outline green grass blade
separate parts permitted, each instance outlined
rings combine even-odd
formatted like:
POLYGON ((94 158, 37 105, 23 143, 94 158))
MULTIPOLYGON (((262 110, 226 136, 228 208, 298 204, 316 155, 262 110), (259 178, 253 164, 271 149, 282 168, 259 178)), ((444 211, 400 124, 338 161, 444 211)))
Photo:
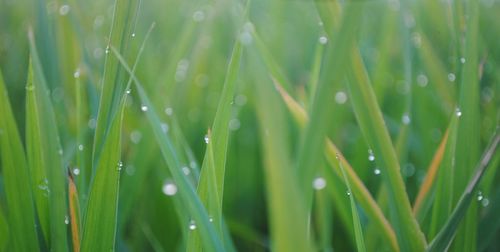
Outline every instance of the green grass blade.
POLYGON ((89 251, 114 251, 115 239, 117 220, 118 193, 120 172, 122 168, 121 155, 121 132, 123 113, 125 99, 125 95, 120 106, 121 110, 114 115, 107 135, 105 138, 101 156, 96 166, 96 172, 91 183, 89 197, 85 214, 81 244, 81 251, 85 252, 89 251))
MULTIPOLYGON (((202 166, 200 177, 200 181, 197 189, 197 193, 212 217, 212 220, 217 229, 220 231, 222 227, 222 207, 225 167, 229 133, 229 124, 231 117, 233 98, 235 95, 235 88, 242 50, 241 44, 238 39, 234 46, 233 52, 229 63, 226 78, 213 124, 213 133, 207 136, 208 145, 202 166), (212 186, 215 186, 214 190, 210 190, 212 186)), ((201 248, 201 243, 197 231, 189 233, 191 234, 188 241, 188 251, 194 251, 201 248)))
POLYGON ((199 229, 203 244, 204 249, 208 251, 224 251, 224 246, 218 236, 215 228, 209 220, 209 216, 206 210, 195 191, 193 186, 187 177, 183 174, 178 152, 175 148, 170 138, 163 130, 161 121, 155 109, 141 84, 127 64, 125 60, 113 46, 111 50, 125 69, 133 79, 143 106, 147 108, 145 112, 147 118, 150 123, 161 151, 163 157, 166 161, 175 182, 178 188, 178 194, 182 203, 186 207, 194 222, 196 229, 199 229))
MULTIPOLYGON (((352 183, 352 193, 358 199, 359 203, 363 208, 370 220, 374 221, 375 225, 386 241, 394 251, 398 251, 399 249, 394 231, 382 212, 382 211, 362 181, 340 151, 331 140, 327 138, 326 140, 325 155, 329 164, 333 169, 337 177, 343 177, 343 174, 341 170, 336 157, 338 155, 348 178, 352 183)), ((279 83, 275 83, 276 89, 279 91, 288 109, 301 128, 304 128, 309 118, 306 112, 285 90, 280 87, 279 83)))
POLYGON ((9 236, 9 225, 4 212, 3 208, 0 205, 0 251, 7 251, 7 245, 10 237, 9 236))
POLYGON ((42 181, 40 189, 45 189, 48 197, 50 236, 48 243, 49 248, 54 251, 68 251, 67 228, 65 221, 68 215, 67 207, 66 178, 66 170, 63 166, 63 161, 62 159, 63 151, 59 141, 58 129, 55 115, 42 68, 35 46, 35 41, 32 33, 29 33, 31 54, 32 58, 33 81, 32 86, 28 85, 27 90, 33 93, 35 106, 38 111, 39 118, 34 118, 34 125, 29 125, 40 129, 39 142, 34 142, 31 150, 39 153, 35 155, 41 159, 35 160, 30 160, 30 166, 37 162, 41 162, 47 175, 46 179, 42 181))
POLYGON ((339 157, 337 153, 336 159, 337 157, 338 163, 342 172, 343 178, 347 187, 347 193, 350 200, 352 219, 353 217, 353 222, 355 233, 356 242, 357 250, 358 252, 362 252, 366 251, 366 249, 364 241, 363 233, 357 208, 354 196, 351 189, 350 183, 339 157))
POLYGON ((122 94, 125 89, 125 81, 126 73, 114 56, 110 55, 110 47, 116 47, 123 55, 127 50, 128 44, 131 37, 134 21, 136 14, 138 0, 115 0, 113 20, 108 43, 106 50, 106 56, 99 107, 95 132, 93 152, 93 166, 94 168, 100 156, 102 145, 103 145, 109 128, 114 115, 118 109, 119 102, 122 98, 122 94))
MULTIPOLYGON (((272 250, 281 251, 312 251, 313 246, 307 235, 307 223, 308 217, 305 202, 303 197, 303 193, 298 185, 299 180, 291 170, 291 162, 289 154, 287 152, 288 141, 286 131, 287 127, 283 112, 284 108, 279 96, 268 78, 256 79, 256 97, 257 115, 259 119, 260 132, 264 156, 264 171, 266 178, 270 227, 270 232, 272 240, 272 250)), ((252 67, 259 69, 260 63, 254 58, 252 67)), ((307 186, 311 186, 310 182, 307 186)))
POLYGON ((13 251, 40 251, 35 224, 35 209, 33 201, 30 182, 31 180, 21 140, 9 101, 7 91, 3 81, 3 77, 0 71, 0 115, 0 150, 3 179, 4 184, 3 188, 6 196, 6 203, 7 219, 9 226, 9 231, 10 235, 8 248, 13 251))
POLYGON ((70 210, 69 218, 71 226, 71 231, 73 251, 76 252, 80 252, 81 238, 81 224, 80 207, 77 188, 75 184, 74 179, 70 171, 69 174, 68 180, 69 212, 70 210))
MULTIPOLYGON (((467 185, 474 172, 474 167, 479 159, 481 142, 480 141, 480 133, 481 129, 479 121, 480 115, 480 99, 479 52, 478 48, 479 26, 479 3, 475 1, 471 1, 466 3, 465 15, 466 25, 464 45, 464 54, 460 61, 463 62, 461 76, 459 104, 458 106, 462 114, 458 124, 456 159, 456 182, 454 185, 454 195, 453 199, 454 203, 461 197, 461 193, 467 185)), ((458 249, 463 249, 469 251, 473 251, 477 249, 477 211, 478 203, 474 201, 471 205, 464 223, 459 229, 457 242, 454 246, 458 249)))
POLYGON ((449 248, 461 222, 466 216, 468 208, 475 197, 474 193, 482 177, 494 155, 498 155, 497 149, 500 142, 500 135, 496 134, 493 138, 490 144, 486 149, 481 159, 480 163, 476 166, 474 175, 470 180, 466 188, 456 206, 444 225, 433 241, 429 245, 426 251, 445 251, 449 248))

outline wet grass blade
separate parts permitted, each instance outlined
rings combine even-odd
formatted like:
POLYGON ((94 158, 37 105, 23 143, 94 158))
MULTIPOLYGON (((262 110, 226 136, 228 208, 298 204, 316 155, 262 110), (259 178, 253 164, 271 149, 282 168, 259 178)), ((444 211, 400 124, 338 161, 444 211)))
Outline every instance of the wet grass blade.
MULTIPOLYGON (((352 167, 345 158, 341 152, 330 139, 326 139, 325 155, 329 164, 333 169, 337 177, 343 177, 343 174, 338 163, 337 154, 341 162, 348 178, 352 184, 352 192, 359 202, 365 212, 381 233, 385 240, 395 252, 399 250, 399 248, 394 231, 382 212, 377 203, 356 173, 352 167)), ((304 128, 309 118, 306 112, 299 103, 294 100, 285 90, 280 87, 279 83, 275 82, 276 89, 279 91, 288 109, 301 128, 304 128)))
POLYGON ((80 207, 77 188, 75 184, 74 179, 69 171, 68 182, 69 206, 70 215, 69 219, 71 226, 71 231, 73 250, 75 252, 80 252, 81 231, 80 233, 81 227, 80 207))
POLYGON ((458 230, 458 227, 464 218, 471 203, 475 197, 474 193, 482 177, 494 155, 498 155, 497 149, 500 141, 500 135, 496 134, 489 145, 486 149, 482 157, 480 162, 475 169, 474 175, 471 179, 456 206, 444 225, 435 238, 429 245, 426 251, 446 251, 449 247, 454 237, 458 230))
POLYGON ((106 55, 100 100, 95 132, 93 151, 93 167, 95 167, 101 154, 101 149, 107 135, 107 131, 111 127, 113 116, 119 109, 119 103, 122 98, 123 91, 125 90, 125 83, 126 73, 114 56, 110 55, 110 47, 114 47, 118 49, 120 53, 124 54, 127 50, 128 44, 131 36, 136 15, 138 0, 115 0, 113 20, 108 43, 106 50, 106 55))
POLYGON ((364 240, 363 233, 357 208, 355 200, 355 196, 352 193, 351 186, 339 157, 337 153, 336 158, 340 167, 340 169, 342 172, 343 178, 348 190, 347 193, 350 199, 351 211, 353 221, 357 251, 362 252, 366 251, 365 243, 364 240))
POLYGON ((56 119, 45 78, 35 45, 35 41, 32 33, 30 31, 29 36, 32 61, 33 82, 28 84, 27 88, 28 92, 28 96, 33 95, 33 102, 39 116, 32 119, 33 125, 28 125, 31 127, 37 127, 39 131, 39 135, 37 140, 29 149, 36 152, 34 160, 29 159, 29 166, 42 164, 43 169, 46 173, 46 178, 40 182, 40 189, 44 190, 48 198, 48 210, 50 233, 48 238, 46 238, 48 247, 54 251, 68 251, 66 218, 68 214, 67 210, 66 181, 66 170, 63 166, 63 162, 62 158, 63 152, 60 142, 56 119))
MULTIPOLYGON (((229 136, 229 124, 231 117, 233 98, 235 95, 235 88, 242 50, 239 40, 237 40, 234 46, 233 52, 230 60, 221 96, 213 124, 213 133, 207 136, 208 145, 203 162, 200 177, 200 181, 197 190, 198 195, 211 215, 212 221, 221 236, 222 222, 222 202, 223 198, 225 169, 227 149, 229 136), (211 190, 211 186, 215 186, 215 190, 211 190)), ((195 230, 191 234, 188 240, 188 251, 195 251, 195 248, 201 249, 201 243, 198 234, 195 230)))
POLYGON ((91 183, 88 202, 86 208, 83 226, 83 231, 81 243, 81 251, 85 252, 89 251, 105 251, 114 250, 117 221, 118 192, 119 184, 120 172, 122 168, 121 157, 121 132, 123 112, 126 96, 123 96, 119 111, 113 115, 113 119, 107 135, 105 137, 101 157, 97 163, 95 168, 96 172, 91 183))
POLYGON ((10 104, 7 91, 3 81, 3 77, 0 71, 0 115, 0 150, 3 180, 3 187, 6 199, 6 204, 7 218, 9 229, 9 245, 8 249, 12 251, 40 251, 35 224, 35 207, 33 202, 31 181, 23 147, 10 104))
POLYGON ((178 150, 176 150, 168 134, 165 134, 162 127, 162 123, 151 101, 144 90, 142 85, 136 77, 124 59, 114 47, 110 47, 113 53, 133 79, 139 95, 142 105, 147 108, 145 112, 147 118, 153 130, 155 136, 160 148, 162 155, 168 166, 175 182, 178 188, 178 194, 181 202, 186 207, 188 212, 200 233, 203 244, 203 248, 209 251, 224 251, 224 247, 222 242, 218 236, 215 228, 209 220, 209 216, 190 181, 182 172, 182 165, 180 164, 178 150))

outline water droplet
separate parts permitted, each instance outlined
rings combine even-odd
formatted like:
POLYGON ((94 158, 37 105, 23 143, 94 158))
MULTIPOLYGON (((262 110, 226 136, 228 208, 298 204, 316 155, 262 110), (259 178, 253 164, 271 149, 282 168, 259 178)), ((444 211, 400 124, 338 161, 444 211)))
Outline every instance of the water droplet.
POLYGON ((239 120, 240 119, 234 118, 229 121, 229 129, 233 131, 235 131, 239 129, 241 124, 239 120))
POLYGON ((481 203, 483 207, 487 207, 489 204, 490 203, 488 198, 484 198, 481 202, 481 203))
POLYGON ((250 32, 249 31, 245 31, 241 33, 239 37, 240 41, 243 45, 250 45, 252 43, 253 39, 253 38, 250 32))
POLYGON ((335 102, 338 104, 345 104, 347 100, 347 96, 345 92, 341 91, 340 91, 335 94, 335 102))
POLYGON ((200 22, 204 20, 205 18, 205 13, 203 11, 199 10, 194 12, 192 17, 195 22, 200 22))
POLYGON ((134 37, 137 35, 134 33, 132 33, 131 36, 134 37))
POLYGON ((402 119, 402 123, 406 125, 408 125, 411 121, 411 120, 408 114, 406 112, 404 115, 403 113, 402 119))
POLYGON ((64 16, 68 14, 70 10, 70 6, 68 5, 62 5, 59 9, 59 14, 62 16, 64 16))
POLYGON ((372 149, 369 149, 368 152, 369 153, 368 160, 370 161, 374 161, 375 159, 374 153, 373 153, 372 149))
POLYGON ((160 125, 163 132, 166 133, 168 132, 169 128, 168 124, 166 123, 161 123, 161 125, 160 125))
POLYGON ((64 222, 67 226, 70 222, 69 218, 66 214, 64 221, 64 222))
POLYGON ((59 149, 58 152, 59 155, 63 155, 63 150, 61 149, 59 149))
POLYGON ((185 166, 181 168, 183 169, 182 170, 185 175, 189 175, 190 174, 190 170, 189 167, 185 166))
POLYGON ((73 174, 76 176, 78 176, 80 173, 80 169, 77 167, 76 166, 73 170, 73 174))
POLYGON ((423 87, 427 86, 428 82, 428 80, 427 76, 423 74, 419 74, 417 77, 417 84, 422 87, 423 87))
POLYGON ((92 118, 90 119, 89 119, 88 123, 88 127, 91 129, 95 129, 96 127, 96 119, 92 118))
POLYGON ((374 174, 376 175, 380 175, 381 171, 381 170, 377 168, 375 169, 374 170, 374 174))
POLYGON ((416 170, 414 165, 412 163, 409 163, 405 164, 402 168, 402 175, 406 177, 410 177, 414 175, 416 170))
POLYGON ((247 97, 245 95, 241 94, 240 94, 235 97, 235 104, 239 106, 241 106, 245 105, 247 101, 247 97))
POLYGON ((414 32, 413 34, 412 32, 411 39, 413 43, 416 48, 420 48, 422 41, 421 36, 418 32, 414 32))
POLYGON ((449 81, 454 82, 456 78, 455 74, 451 73, 449 73, 448 76, 447 75, 449 81))
POLYGON ((84 146, 81 144, 78 145, 78 150, 81 151, 85 150, 84 149, 84 146))
POLYGON ((131 165, 127 165, 125 171, 127 175, 131 176, 135 174, 135 166, 131 165))
POLYGON ((209 217, 209 222, 213 222, 213 220, 214 222, 213 217, 209 217))
POLYGON ((109 54, 110 48, 108 45, 105 50, 105 54, 109 54))
POLYGON ((351 196, 351 192, 349 190, 347 191, 346 192, 347 196, 351 196))
POLYGON ((120 171, 122 170, 123 166, 123 165, 122 161, 119 161, 117 165, 117 170, 120 171))
POLYGON ((460 109, 460 108, 457 107, 455 110, 455 113, 457 117, 461 117, 462 113, 460 109))
POLYGON ((325 188, 327 183, 325 179, 322 177, 318 177, 313 180, 313 188, 316 190, 321 190, 325 188))
POLYGON ((140 141, 142 137, 142 133, 140 131, 136 130, 135 130, 133 131, 132 131, 130 135, 130 139, 134 144, 138 144, 140 141))
POLYGON ((482 201, 484 197, 483 196, 482 192, 480 191, 479 191, 477 196, 477 200, 480 201, 482 201))
POLYGON ((194 220, 191 220, 189 224, 189 229, 191 230, 195 230, 196 229, 196 225, 194 220))
POLYGON ((463 65, 466 61, 467 60, 463 57, 462 58, 461 56, 460 61, 463 65))
POLYGON ((177 192, 177 186, 171 181, 167 181, 163 184, 162 189, 162 191, 165 195, 170 196, 174 196, 177 192))
POLYGON ((195 161, 191 161, 190 163, 190 167, 193 169, 194 169, 198 166, 197 165, 195 161))
POLYGON ((127 89, 126 92, 126 94, 131 94, 131 89, 127 89))
POLYGON ((141 105, 141 109, 144 113, 145 112, 148 110, 148 107, 145 105, 141 105))
POLYGON ((80 76, 80 70, 78 69, 74 72, 74 76, 73 74, 74 78, 79 78, 80 76))
POLYGON ((328 42, 328 38, 325 36, 320 36, 318 40, 320 44, 324 45, 328 42))
POLYGON ((210 139, 209 140, 209 136, 207 135, 205 135, 204 138, 205 143, 208 144, 210 139))
POLYGON ((173 113, 173 109, 170 107, 166 107, 168 108, 165 108, 164 112, 169 116, 171 116, 173 113))

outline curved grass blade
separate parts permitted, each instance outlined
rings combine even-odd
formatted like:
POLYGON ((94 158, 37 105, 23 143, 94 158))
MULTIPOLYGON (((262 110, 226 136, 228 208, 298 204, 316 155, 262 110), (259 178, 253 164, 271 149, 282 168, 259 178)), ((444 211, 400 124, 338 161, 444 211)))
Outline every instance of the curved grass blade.
POLYGON ((0 115, 0 152, 4 186, 3 186, 6 198, 6 203, 7 219, 9 227, 9 245, 8 249, 12 251, 40 251, 35 224, 35 209, 33 201, 30 181, 31 181, 22 143, 9 102, 8 94, 3 81, 2 73, 0 71, 0 115))
POLYGON ((77 188, 75 184, 74 179, 70 172, 68 172, 69 176, 68 177, 68 182, 69 204, 70 216, 69 216, 71 227, 72 244, 74 252, 80 252, 81 231, 80 233, 81 228, 80 207, 77 188))
POLYGON ((350 183, 348 179, 342 164, 339 158, 338 153, 336 157, 338 161, 338 163, 342 172, 343 178, 348 190, 347 194, 348 194, 350 201, 352 215, 355 234, 356 243, 357 249, 358 252, 365 252, 366 250, 365 244, 364 241, 362 229, 356 204, 351 188, 350 183))
POLYGON ((155 109, 141 84, 127 64, 125 60, 113 46, 111 50, 131 77, 136 85, 137 90, 142 104, 148 108, 145 112, 147 118, 151 125, 162 154, 179 189, 178 194, 182 203, 187 209, 200 232, 204 248, 208 251, 225 251, 223 244, 218 236, 215 228, 209 220, 209 216, 206 210, 195 191, 194 187, 186 176, 182 172, 182 167, 176 150, 169 136, 165 134, 161 125, 161 121, 155 109))
POLYGON ((447 220, 443 227, 436 236, 434 240, 429 245, 426 251, 446 251, 451 244, 461 222, 464 218, 471 203, 474 197, 474 192, 488 166, 494 155, 498 155, 497 148, 500 141, 500 135, 496 134, 482 156, 480 163, 476 166, 474 175, 471 179, 457 204, 449 218, 447 220))
POLYGON ((29 159, 31 167, 36 163, 42 165, 47 176, 42 182, 41 187, 46 193, 48 197, 48 210, 50 233, 50 239, 46 238, 49 248, 54 251, 68 251, 67 232, 67 227, 65 223, 67 216, 67 204, 65 171, 63 164, 62 156, 63 152, 59 140, 58 130, 55 116, 47 85, 35 45, 33 34, 29 32, 30 47, 32 59, 33 83, 28 83, 28 96, 32 95, 35 108, 39 117, 33 118, 33 125, 28 125, 31 127, 37 127, 39 131, 39 135, 37 141, 32 143, 31 150, 38 153, 34 157, 39 159, 29 159))
POLYGON ((122 167, 121 159, 121 130, 123 118, 123 112, 126 96, 123 96, 119 111, 114 115, 108 133, 105 137, 101 157, 96 165, 96 172, 90 187, 89 197, 85 214, 81 244, 81 251, 85 252, 114 250, 117 221, 118 194, 120 171, 122 167))
MULTIPOLYGON (((212 221, 221 236, 222 222, 222 206, 223 194, 226 157, 229 134, 229 122, 231 118, 232 101, 234 96, 237 77, 242 51, 241 44, 238 39, 235 43, 232 55, 228 67, 226 78, 213 124, 213 134, 208 134, 208 145, 203 162, 200 177, 200 181, 197 190, 198 195, 211 215, 212 221), (211 191, 212 183, 215 188, 211 191)), ((201 242, 196 231, 193 231, 188 239, 188 251, 192 251, 201 249, 201 242)))
MULTIPOLYGON (((344 157, 341 152, 328 137, 326 140, 325 155, 329 164, 333 169, 335 173, 339 178, 343 176, 337 161, 336 156, 338 155, 348 178, 353 184, 352 191, 353 195, 358 199, 359 203, 369 217, 377 227, 386 241, 394 251, 399 251, 396 236, 391 226, 383 214, 382 211, 352 167, 344 157)), ((305 110, 277 83, 275 82, 276 89, 279 91, 293 117, 302 129, 309 119, 305 110)))
POLYGON ((115 47, 123 54, 126 50, 133 31, 134 19, 138 16, 136 15, 138 0, 115 0, 113 20, 108 43, 102 84, 102 90, 100 98, 98 113, 95 132, 93 151, 93 167, 95 168, 99 159, 107 133, 111 125, 111 121, 114 120, 113 116, 119 109, 119 105, 125 86, 125 81, 126 73, 119 63, 117 59, 109 54, 110 47, 115 47))
MULTIPOLYGON (((279 95, 270 83, 270 79, 256 79, 256 107, 264 156, 264 172, 266 179, 270 227, 270 233, 273 241, 271 245, 272 250, 281 251, 313 251, 313 245, 307 234, 307 225, 308 215, 301 188, 299 185, 299 180, 295 173, 290 171, 291 167, 291 161, 287 149, 288 144, 286 131, 287 127, 283 111, 283 106, 280 102, 279 95)), ((253 67, 265 73, 261 66, 260 62, 254 57, 251 62, 253 67)))

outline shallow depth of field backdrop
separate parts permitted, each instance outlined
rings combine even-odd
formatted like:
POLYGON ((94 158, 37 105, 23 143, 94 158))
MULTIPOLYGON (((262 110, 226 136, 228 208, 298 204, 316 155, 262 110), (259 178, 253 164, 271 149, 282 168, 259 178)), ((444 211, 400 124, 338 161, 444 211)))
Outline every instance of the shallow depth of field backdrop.
POLYGON ((0 0, 0 251, 425 251, 498 251, 500 247, 500 183, 498 137, 500 98, 500 2, 496 0, 260 0, 166 1, 137 0, 0 0))

